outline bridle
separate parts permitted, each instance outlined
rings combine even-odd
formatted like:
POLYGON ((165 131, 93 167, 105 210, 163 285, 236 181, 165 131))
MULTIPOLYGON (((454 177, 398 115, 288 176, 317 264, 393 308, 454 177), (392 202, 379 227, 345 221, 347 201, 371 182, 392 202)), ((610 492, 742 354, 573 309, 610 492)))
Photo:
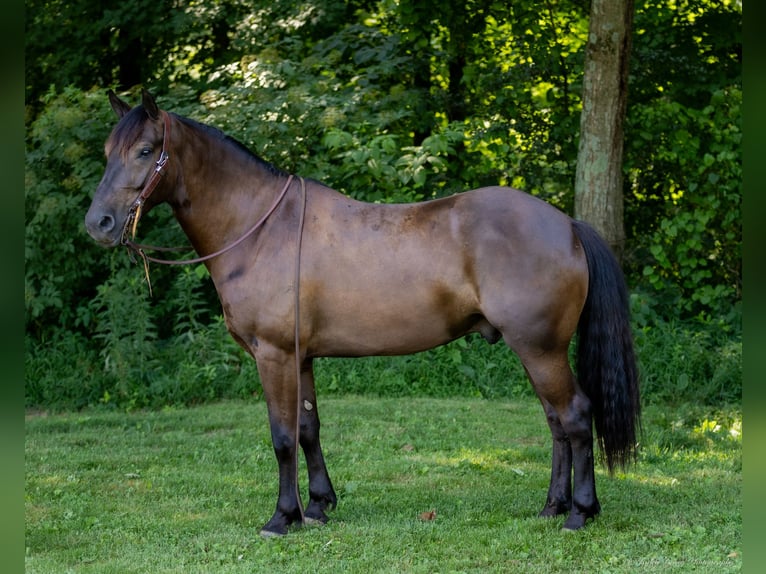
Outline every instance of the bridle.
MULTIPOLYGON (((203 262, 224 254, 243 242, 260 228, 279 205, 286 194, 294 178, 291 173, 288 177, 286 183, 269 208, 259 220, 241 236, 233 242, 212 253, 194 258, 173 260, 154 257, 146 254, 145 250, 166 252, 187 250, 185 248, 163 247, 141 244, 134 242, 138 223, 141 216, 145 202, 154 191, 163 175, 163 171, 170 158, 167 149, 169 145, 171 133, 171 125, 169 115, 165 110, 160 111, 163 121, 163 140, 161 153, 148 180, 130 208, 121 236, 121 244, 125 245, 131 252, 139 255, 144 265, 145 274, 150 294, 152 290, 149 274, 148 262, 170 265, 195 264, 203 262)), ((305 180, 300 176, 301 189, 303 197, 303 209, 305 209, 305 180)), ((302 211, 299 233, 302 237, 303 217, 302 211)))

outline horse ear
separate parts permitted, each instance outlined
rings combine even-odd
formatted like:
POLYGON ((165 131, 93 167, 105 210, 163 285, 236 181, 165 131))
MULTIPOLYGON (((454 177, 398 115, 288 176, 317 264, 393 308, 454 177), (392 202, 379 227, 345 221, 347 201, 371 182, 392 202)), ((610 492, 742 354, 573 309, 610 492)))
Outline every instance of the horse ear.
POLYGON ((120 119, 131 110, 130 105, 125 102, 118 97, 114 91, 110 89, 108 95, 111 106, 120 119))
POLYGON ((159 118, 160 114, 159 109, 155 101, 153 96, 145 89, 143 89, 142 94, 142 103, 145 110, 151 119, 155 120, 159 118))

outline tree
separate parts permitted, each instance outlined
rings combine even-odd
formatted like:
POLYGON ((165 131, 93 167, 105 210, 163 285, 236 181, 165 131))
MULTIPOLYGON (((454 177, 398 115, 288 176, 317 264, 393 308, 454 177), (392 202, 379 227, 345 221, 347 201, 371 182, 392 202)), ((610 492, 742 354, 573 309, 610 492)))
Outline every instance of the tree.
POLYGON ((623 148, 623 125, 627 103, 627 87, 632 20, 634 8, 633 0, 592 0, 583 82, 583 104, 580 127, 580 138, 575 183, 575 217, 590 222, 604 237, 620 259, 624 248, 625 236, 623 218, 622 166, 623 148))

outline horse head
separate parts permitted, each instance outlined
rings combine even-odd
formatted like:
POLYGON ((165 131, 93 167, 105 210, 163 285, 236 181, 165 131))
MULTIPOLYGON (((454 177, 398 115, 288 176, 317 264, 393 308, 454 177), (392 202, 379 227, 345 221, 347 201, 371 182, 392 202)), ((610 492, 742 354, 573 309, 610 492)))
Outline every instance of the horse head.
POLYGON ((110 90, 109 97, 112 108, 120 119, 104 145, 107 162, 104 174, 85 218, 85 225, 89 234, 100 244, 110 247, 118 245, 125 237, 129 227, 137 222, 141 212, 145 212, 162 200, 160 192, 152 196, 152 191, 158 186, 167 158, 166 148, 168 141, 169 119, 167 113, 160 110, 151 94, 144 89, 141 104, 133 108, 110 90))

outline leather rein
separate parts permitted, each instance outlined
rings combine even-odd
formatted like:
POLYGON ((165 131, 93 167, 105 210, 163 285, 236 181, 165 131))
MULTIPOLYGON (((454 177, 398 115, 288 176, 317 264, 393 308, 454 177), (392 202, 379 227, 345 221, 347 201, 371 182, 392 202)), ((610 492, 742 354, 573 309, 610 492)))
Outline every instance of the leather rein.
MULTIPOLYGON (((166 252, 187 250, 185 248, 163 247, 141 244, 134 242, 138 224, 146 201, 156 188, 163 175, 163 171, 170 158, 167 149, 170 140, 171 126, 169 115, 166 111, 160 110, 163 120, 163 142, 160 156, 149 179, 130 208, 123 230, 121 238, 121 244, 140 256, 144 265, 146 279, 151 295, 152 289, 149 274, 148 262, 170 265, 195 264, 203 262, 224 254, 240 244, 257 231, 277 208, 285 196, 293 180, 294 176, 290 174, 284 186, 265 214, 250 228, 241 236, 233 242, 212 253, 194 258, 173 260, 154 257, 146 254, 145 250, 166 252)), ((304 198, 302 206, 305 210, 305 181, 300 177, 302 193, 304 198)), ((302 218, 301 223, 300 235, 302 235, 302 218)))

